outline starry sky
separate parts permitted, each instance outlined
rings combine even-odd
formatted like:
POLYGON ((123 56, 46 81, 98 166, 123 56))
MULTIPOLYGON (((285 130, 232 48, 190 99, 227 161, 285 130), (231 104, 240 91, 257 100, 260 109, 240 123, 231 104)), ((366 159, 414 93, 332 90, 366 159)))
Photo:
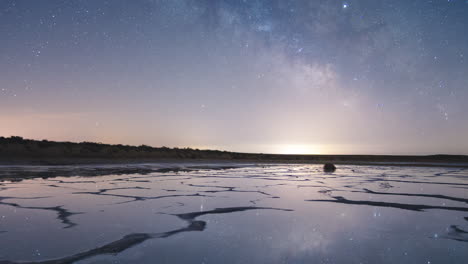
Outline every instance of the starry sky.
POLYGON ((0 136, 19 135, 25 138, 178 147, 208 148, 235 151, 271 153, 348 154, 468 154, 468 1, 464 0, 316 0, 131 0, 24 1, 0 0, 0 136))

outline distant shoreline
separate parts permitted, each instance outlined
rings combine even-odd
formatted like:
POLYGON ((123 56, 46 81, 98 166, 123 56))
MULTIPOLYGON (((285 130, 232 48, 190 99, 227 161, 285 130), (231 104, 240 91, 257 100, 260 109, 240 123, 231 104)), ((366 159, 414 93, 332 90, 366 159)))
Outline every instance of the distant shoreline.
POLYGON ((340 160, 341 161, 329 160, 318 161, 314 160, 252 160, 236 160, 216 159, 212 160, 204 159, 156 159, 152 160, 138 159, 95 159, 69 158, 65 159, 61 158, 54 159, 46 158, 39 159, 33 158, 21 158, 17 157, 13 158, 0 157, 0 171, 2 166, 64 166, 97 165, 130 165, 153 164, 182 164, 187 163, 196 164, 198 163, 203 164, 207 163, 220 164, 252 164, 259 165, 304 164, 317 165, 328 163, 333 163, 337 165, 373 166, 386 166, 409 167, 445 167, 468 168, 468 162, 464 163, 454 162, 383 162, 340 160))
POLYGON ((115 145, 87 142, 78 143, 30 140, 19 137, 0 137, 0 165, 64 165, 117 164, 135 164, 169 162, 188 162, 195 163, 212 162, 270 164, 322 164, 328 162, 345 165, 369 165, 388 166, 461 167, 468 167, 468 155, 431 155, 423 156, 383 155, 297 155, 275 154, 258 154, 231 152, 214 150, 202 150, 187 148, 182 149, 161 147, 157 148, 143 145, 139 146, 115 145))

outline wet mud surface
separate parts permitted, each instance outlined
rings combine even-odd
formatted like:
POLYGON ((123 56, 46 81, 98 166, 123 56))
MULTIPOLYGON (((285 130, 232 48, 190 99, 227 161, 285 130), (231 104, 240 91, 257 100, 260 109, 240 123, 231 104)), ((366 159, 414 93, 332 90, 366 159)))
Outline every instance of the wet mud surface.
POLYGON ((0 263, 281 263, 466 263, 468 256, 468 168, 366 166, 339 166, 334 173, 323 173, 321 165, 250 165, 246 166, 211 166, 165 168, 141 167, 124 168, 100 167, 2 167, 0 186, 0 263))

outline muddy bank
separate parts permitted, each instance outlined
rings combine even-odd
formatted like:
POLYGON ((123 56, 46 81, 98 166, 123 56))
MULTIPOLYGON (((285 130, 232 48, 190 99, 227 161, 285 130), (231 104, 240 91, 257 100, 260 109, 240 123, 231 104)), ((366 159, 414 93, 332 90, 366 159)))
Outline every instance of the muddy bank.
POLYGON ((232 152, 217 150, 204 150, 188 148, 175 148, 142 146, 116 145, 88 142, 75 143, 71 142, 61 142, 32 140, 15 137, 5 138, 0 136, 0 165, 68 165, 91 164, 132 164, 170 162, 186 162, 205 163, 209 162, 254 163, 306 164, 322 164, 327 163, 361 165, 387 165, 410 166, 447 166, 468 167, 468 155, 438 155, 418 156, 388 155, 294 155, 232 152))

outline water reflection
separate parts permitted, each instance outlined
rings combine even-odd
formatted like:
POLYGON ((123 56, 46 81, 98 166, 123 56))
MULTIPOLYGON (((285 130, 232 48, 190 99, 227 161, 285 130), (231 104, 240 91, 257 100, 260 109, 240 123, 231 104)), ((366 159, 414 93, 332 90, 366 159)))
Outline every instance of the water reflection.
POLYGON ((71 212, 63 208, 63 206, 42 207, 36 206, 23 206, 17 203, 7 202, 3 201, 6 200, 10 199, 21 200, 34 199, 49 198, 47 197, 0 197, 0 205, 5 205, 23 209, 43 210, 56 212, 58 220, 65 225, 64 228, 70 228, 78 224, 71 222, 70 217, 77 214, 82 214, 79 212, 71 212))
POLYGON ((14 167, 4 170, 0 175, 4 179, 0 184, 0 255, 1 263, 130 263, 202 263, 295 263, 312 262, 335 263, 405 263, 426 262, 463 263, 467 259, 468 225, 467 169, 364 166, 342 166, 334 173, 324 174, 318 165, 227 166, 223 164, 209 170, 210 165, 184 166, 164 168, 146 164, 128 169, 107 167, 98 173, 99 168, 14 167), (83 171, 88 172, 80 176, 71 176, 83 171))

